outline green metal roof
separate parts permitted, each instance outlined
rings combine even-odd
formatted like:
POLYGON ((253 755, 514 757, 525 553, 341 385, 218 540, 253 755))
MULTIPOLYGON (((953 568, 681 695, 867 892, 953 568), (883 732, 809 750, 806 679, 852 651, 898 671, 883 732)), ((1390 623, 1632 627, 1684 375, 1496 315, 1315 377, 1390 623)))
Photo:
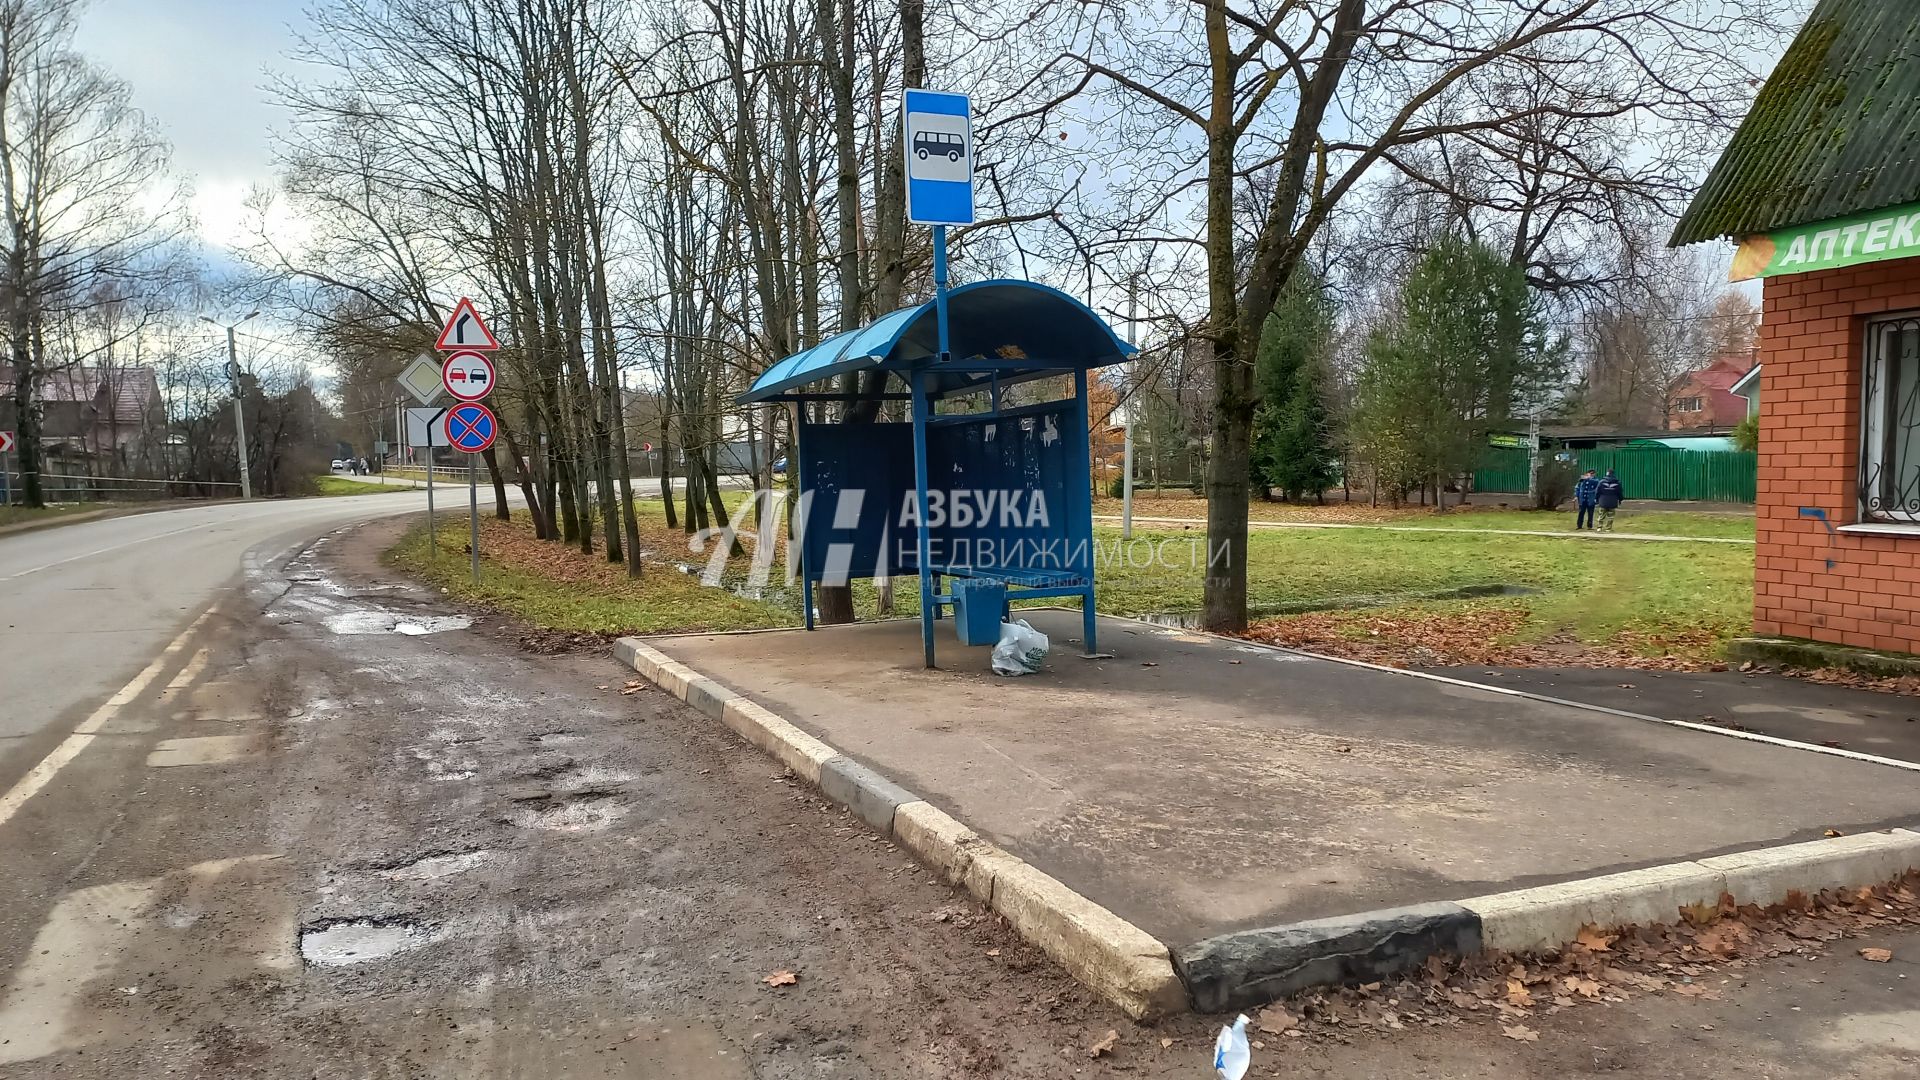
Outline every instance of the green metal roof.
POLYGON ((1920 5, 1910 0, 1821 0, 1759 94, 1754 105, 1677 226, 1670 242, 1675 246, 1726 236, 1737 237, 1920 201, 1920 54, 1920 5))

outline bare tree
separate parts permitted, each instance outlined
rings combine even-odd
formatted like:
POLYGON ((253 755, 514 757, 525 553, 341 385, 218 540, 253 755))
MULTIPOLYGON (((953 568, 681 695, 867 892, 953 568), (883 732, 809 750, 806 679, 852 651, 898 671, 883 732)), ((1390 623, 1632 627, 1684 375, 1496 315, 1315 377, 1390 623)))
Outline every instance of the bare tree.
POLYGON ((0 204, 5 219, 0 241, 0 293, 5 296, 4 332, 27 505, 42 506, 41 381, 55 368, 80 362, 88 353, 129 339, 145 325, 135 302, 130 317, 97 322, 89 339, 72 338, 64 358, 48 351, 49 331, 73 315, 104 305, 120 305, 167 278, 177 267, 169 255, 178 230, 167 205, 157 217, 140 210, 167 167, 168 148, 149 122, 129 104, 129 88, 75 51, 73 42, 79 5, 78 0, 0 0, 0 204))

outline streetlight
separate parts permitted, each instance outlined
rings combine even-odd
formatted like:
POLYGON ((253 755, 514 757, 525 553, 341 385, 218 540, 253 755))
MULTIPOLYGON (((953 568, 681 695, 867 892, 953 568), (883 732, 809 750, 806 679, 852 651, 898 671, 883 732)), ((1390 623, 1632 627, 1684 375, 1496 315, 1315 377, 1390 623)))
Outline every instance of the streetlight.
POLYGON ((260 311, 256 309, 234 324, 224 325, 207 316, 200 316, 200 321, 225 328, 229 360, 226 370, 233 389, 239 469, 243 500, 251 498, 250 470, 246 434, 242 411, 242 401, 241 370, 237 360, 235 337, 236 327, 259 315, 260 311))

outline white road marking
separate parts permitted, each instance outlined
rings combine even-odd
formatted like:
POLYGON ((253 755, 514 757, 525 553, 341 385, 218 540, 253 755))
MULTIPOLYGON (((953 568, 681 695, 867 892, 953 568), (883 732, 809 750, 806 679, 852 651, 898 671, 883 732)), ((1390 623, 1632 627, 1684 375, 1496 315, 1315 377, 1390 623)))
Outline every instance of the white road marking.
POLYGON ((174 767, 219 764, 242 759, 250 753, 254 740, 252 735, 233 735, 173 739, 161 741, 145 760, 149 767, 174 767))
POLYGON ((213 612, 211 608, 204 612, 164 648, 162 652, 127 684, 89 716, 64 740, 0 798, 0 825, 4 825, 24 803, 43 788, 57 772, 75 759, 95 737, 95 733, 141 693, 158 675, 213 612))
POLYGON ((10 581, 48 569, 129 547, 147 543, 183 533, 209 527, 203 524, 186 527, 144 537, 36 566, 1 577, 0 582, 10 581))
POLYGON ((168 684, 165 689, 167 693, 177 692, 189 686, 205 668, 209 658, 209 649, 204 647, 199 649, 188 663, 168 684))

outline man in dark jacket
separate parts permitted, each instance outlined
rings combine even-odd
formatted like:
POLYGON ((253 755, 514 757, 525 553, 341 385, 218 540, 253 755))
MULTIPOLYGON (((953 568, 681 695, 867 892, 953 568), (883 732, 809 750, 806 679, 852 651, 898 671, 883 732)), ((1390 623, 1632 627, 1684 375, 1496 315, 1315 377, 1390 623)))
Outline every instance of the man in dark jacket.
POLYGON ((1576 483, 1574 491, 1577 509, 1576 522, 1576 530, 1593 528, 1599 481, 1593 469, 1587 469, 1576 483))
POLYGON ((1599 513, 1599 531, 1613 532, 1616 511, 1624 497, 1624 489, 1614 470, 1610 468, 1606 475, 1599 481, 1596 494, 1599 513))

